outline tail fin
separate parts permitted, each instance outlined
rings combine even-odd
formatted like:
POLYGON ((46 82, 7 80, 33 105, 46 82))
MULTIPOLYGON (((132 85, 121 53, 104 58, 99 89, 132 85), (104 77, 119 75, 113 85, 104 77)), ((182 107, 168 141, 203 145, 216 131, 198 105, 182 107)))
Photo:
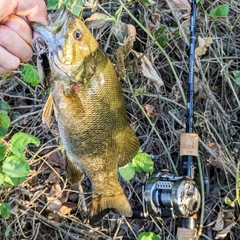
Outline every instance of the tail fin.
POLYGON ((122 215, 126 217, 131 217, 133 213, 132 214, 132 209, 127 198, 123 192, 122 194, 110 196, 102 196, 102 195, 96 198, 93 198, 92 201, 90 209, 90 224, 92 224, 96 223, 101 220, 104 216, 106 214, 111 211, 118 214, 122 215))

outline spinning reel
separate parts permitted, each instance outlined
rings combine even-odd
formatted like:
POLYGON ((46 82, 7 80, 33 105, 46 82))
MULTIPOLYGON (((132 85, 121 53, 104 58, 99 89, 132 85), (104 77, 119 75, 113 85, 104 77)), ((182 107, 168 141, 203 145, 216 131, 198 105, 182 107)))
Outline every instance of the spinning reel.
POLYGON ((158 172, 150 177, 147 182, 144 194, 144 198, 148 211, 163 218, 170 218, 181 217, 186 218, 192 216, 199 210, 200 204, 200 193, 195 182, 188 177, 178 176, 168 173, 158 172))

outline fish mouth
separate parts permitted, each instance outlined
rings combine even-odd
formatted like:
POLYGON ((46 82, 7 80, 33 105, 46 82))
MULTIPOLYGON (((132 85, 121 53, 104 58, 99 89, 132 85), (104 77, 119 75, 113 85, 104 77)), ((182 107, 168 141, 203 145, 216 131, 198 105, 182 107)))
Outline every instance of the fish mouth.
POLYGON ((51 52, 50 53, 51 64, 55 71, 61 75, 63 77, 73 82, 77 83, 78 81, 73 78, 70 74, 73 67, 81 67, 79 66, 83 64, 83 61, 81 61, 75 64, 67 64, 62 62, 58 55, 60 47, 58 47, 58 48, 51 52))
POLYGON ((33 48, 39 56, 40 55, 44 53, 47 53, 49 57, 51 66, 53 67, 53 69, 63 77, 73 82, 78 82, 71 76, 71 72, 72 68, 79 68, 82 63, 83 65, 83 61, 80 61, 75 64, 67 64, 63 62, 62 61, 59 55, 60 50, 61 52, 61 47, 59 43, 52 38, 54 40, 51 40, 52 34, 51 32, 44 29, 44 31, 39 31, 36 33, 41 32, 40 36, 37 36, 33 39, 32 44, 33 48))
POLYGON ((32 25, 34 32, 35 37, 32 44, 37 53, 40 54, 42 53, 42 49, 46 54, 47 52, 50 60, 50 63, 54 70, 58 73, 63 77, 73 82, 77 82, 71 75, 71 70, 73 67, 77 67, 81 65, 84 61, 81 61, 75 64, 67 64, 61 60, 59 54, 62 49, 64 34, 66 30, 66 25, 67 19, 72 17, 66 9, 61 9, 49 14, 48 17, 50 22, 50 26, 44 26, 37 23, 33 23, 32 25), (44 41, 47 47, 45 48, 42 47, 44 41))
POLYGON ((34 31, 35 38, 40 37, 45 42, 48 47, 49 52, 51 52, 58 48, 62 44, 61 40, 64 38, 64 34, 66 21, 68 17, 68 11, 65 9, 61 9, 53 13, 50 13, 48 16, 50 22, 50 26, 44 26, 37 23, 32 23, 32 27, 34 31))

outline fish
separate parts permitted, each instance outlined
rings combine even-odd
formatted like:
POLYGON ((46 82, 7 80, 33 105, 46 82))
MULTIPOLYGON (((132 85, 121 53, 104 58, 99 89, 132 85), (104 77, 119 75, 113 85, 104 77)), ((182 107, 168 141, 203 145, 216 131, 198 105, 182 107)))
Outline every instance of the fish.
POLYGON ((92 197, 89 209, 89 216, 90 224, 98 223, 109 211, 128 217, 132 216, 132 208, 118 180, 118 168, 128 163, 137 154, 139 147, 139 141, 128 121, 124 99, 119 80, 112 64, 107 55, 102 49, 97 41, 81 19, 72 14, 67 9, 61 9, 57 11, 49 14, 50 26, 42 26, 36 23, 32 25, 34 31, 45 43, 47 47, 45 51, 49 61, 50 69, 45 78, 51 90, 51 100, 53 101, 60 135, 64 145, 67 157, 66 170, 67 179, 72 183, 81 183, 85 172, 91 181, 92 191, 92 197))

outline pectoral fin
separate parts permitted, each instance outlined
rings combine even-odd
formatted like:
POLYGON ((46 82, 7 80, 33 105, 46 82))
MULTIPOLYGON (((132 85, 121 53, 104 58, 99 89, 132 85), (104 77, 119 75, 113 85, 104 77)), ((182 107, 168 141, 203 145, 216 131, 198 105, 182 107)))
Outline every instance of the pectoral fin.
POLYGON ((53 108, 53 106, 55 111, 54 101, 53 103, 53 97, 51 93, 50 94, 45 104, 42 115, 42 120, 45 125, 46 123, 49 128, 51 121, 51 117, 53 108))

